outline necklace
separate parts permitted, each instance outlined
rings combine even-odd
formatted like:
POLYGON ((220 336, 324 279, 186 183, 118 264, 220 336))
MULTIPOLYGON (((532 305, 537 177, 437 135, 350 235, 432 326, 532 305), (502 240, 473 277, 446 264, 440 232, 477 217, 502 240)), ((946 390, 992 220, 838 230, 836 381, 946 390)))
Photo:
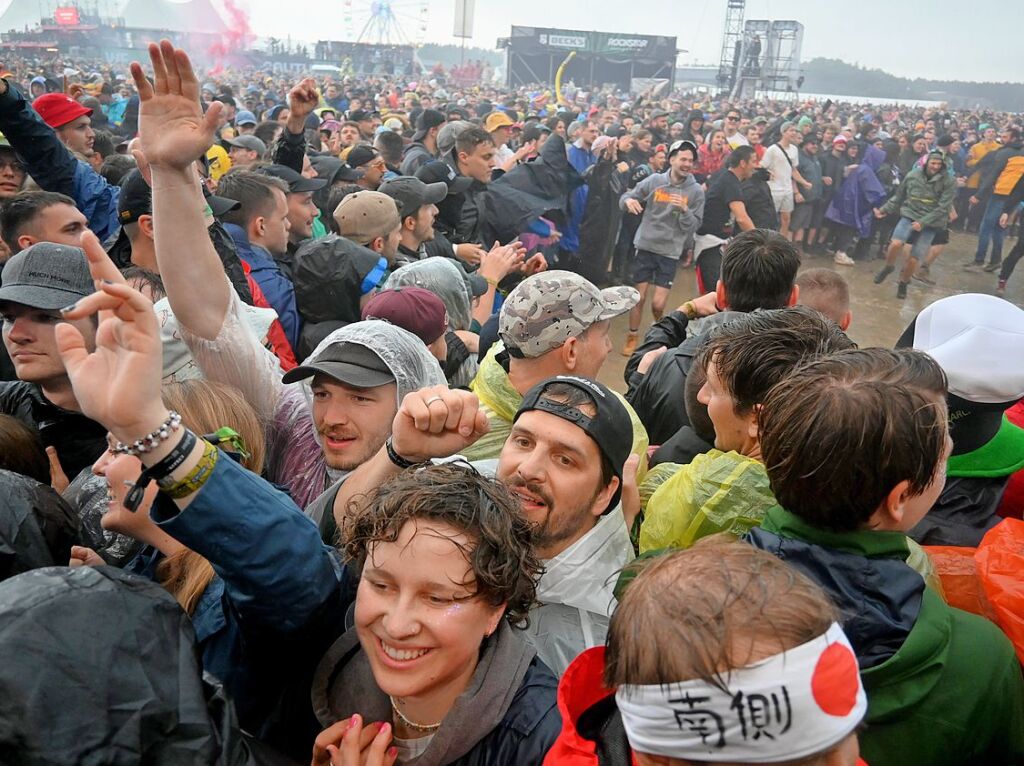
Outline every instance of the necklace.
POLYGON ((404 725, 415 731, 424 732, 432 732, 437 730, 441 727, 441 722, 425 725, 416 723, 407 718, 400 710, 394 697, 389 695, 389 699, 394 713, 404 725))

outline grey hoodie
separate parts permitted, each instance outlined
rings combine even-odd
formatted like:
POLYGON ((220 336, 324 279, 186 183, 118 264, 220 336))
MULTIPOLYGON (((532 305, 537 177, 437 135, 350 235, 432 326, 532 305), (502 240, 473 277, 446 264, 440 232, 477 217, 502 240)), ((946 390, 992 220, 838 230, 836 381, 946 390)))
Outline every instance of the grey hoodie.
POLYGON ((679 185, 671 182, 671 171, 648 176, 620 199, 620 208, 624 210, 627 199, 635 199, 643 203, 645 207, 642 220, 635 236, 634 243, 637 249, 676 259, 680 258, 689 240, 699 227, 702 221, 705 198, 704 191, 691 174, 687 175, 679 185), (669 202, 667 198, 672 194, 678 194, 687 198, 687 210, 682 210, 669 202))

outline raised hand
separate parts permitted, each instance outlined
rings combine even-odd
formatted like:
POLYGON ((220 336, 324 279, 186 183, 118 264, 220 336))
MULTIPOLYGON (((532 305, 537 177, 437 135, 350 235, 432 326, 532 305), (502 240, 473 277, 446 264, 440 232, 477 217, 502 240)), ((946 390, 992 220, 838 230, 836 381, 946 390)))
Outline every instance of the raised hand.
POLYGON ((319 93, 317 89, 315 79, 307 77, 294 86, 288 93, 288 104, 291 117, 301 117, 304 124, 306 118, 319 103, 319 93))
POLYGON ((512 271, 517 269, 525 260, 526 250, 517 240, 506 245, 501 245, 496 242, 490 251, 485 254, 481 261, 479 274, 485 278, 499 282, 512 271))
POLYGON ((154 74, 152 84, 146 77, 139 62, 133 62, 130 68, 140 98, 139 119, 139 137, 142 150, 151 167, 183 170, 205 154, 214 141, 218 119, 222 106, 219 102, 212 102, 204 116, 199 100, 199 84, 186 52, 176 48, 167 40, 162 40, 159 45, 149 44, 149 52, 154 74))
POLYGON ((62 311, 64 319, 81 319, 101 311, 101 319, 96 333, 95 350, 90 352, 80 331, 70 324, 60 323, 55 328, 56 343, 82 413, 103 425, 120 441, 134 441, 156 428, 168 415, 161 399, 162 351, 158 322, 151 303, 140 293, 125 284, 103 280, 97 291, 62 311))
POLYGON ((438 385, 409 393, 405 396, 393 421, 392 444, 398 454, 410 461, 421 462, 434 458, 455 455, 476 441, 489 430, 489 425, 485 414, 480 409, 477 397, 469 392, 438 385))

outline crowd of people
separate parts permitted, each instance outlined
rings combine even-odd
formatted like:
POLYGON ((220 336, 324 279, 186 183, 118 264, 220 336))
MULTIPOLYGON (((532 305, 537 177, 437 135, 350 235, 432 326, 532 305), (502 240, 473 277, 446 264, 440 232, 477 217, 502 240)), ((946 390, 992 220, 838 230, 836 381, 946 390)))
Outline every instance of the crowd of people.
POLYGON ((933 558, 936 545, 982 550, 998 532, 1024 526, 1023 310, 999 295, 963 293, 927 305, 892 348, 860 348, 845 334, 854 320, 849 284, 838 269, 801 268, 805 255, 832 249, 837 267, 880 255, 879 285, 902 263, 896 295, 927 272, 956 226, 980 232, 971 268, 998 269, 1000 294, 1023 248, 1002 259, 1003 239, 1024 198, 1024 152, 1018 115, 912 108, 635 98, 571 87, 556 100, 547 92, 388 79, 283 81, 249 72, 204 81, 183 51, 164 40, 124 74, 97 67, 77 82, 23 61, 0 80, 0 236, 3 242, 0 466, 0 763, 501 766, 748 764, 855 766, 1024 763, 1024 599, 1014 577, 986 593, 992 605, 976 614, 956 608, 933 558), (629 321, 623 394, 600 382, 615 317, 629 321), (682 264, 695 266, 695 297, 668 311, 669 292, 682 264), (647 304, 655 322, 641 333, 647 304))

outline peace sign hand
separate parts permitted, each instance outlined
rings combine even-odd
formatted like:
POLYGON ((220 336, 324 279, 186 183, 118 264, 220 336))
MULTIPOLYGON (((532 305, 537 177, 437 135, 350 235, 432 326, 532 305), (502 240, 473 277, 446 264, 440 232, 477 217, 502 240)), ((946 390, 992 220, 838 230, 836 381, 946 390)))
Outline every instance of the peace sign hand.
POLYGON ((126 284, 104 280, 99 283, 99 289, 61 312, 67 320, 83 319, 100 311, 101 319, 96 333, 95 350, 90 352, 81 331, 71 324, 61 323, 54 328, 57 347, 69 376, 79 407, 86 416, 102 424, 121 442, 133 441, 155 429, 168 415, 161 399, 162 351, 158 322, 149 299, 126 284))

